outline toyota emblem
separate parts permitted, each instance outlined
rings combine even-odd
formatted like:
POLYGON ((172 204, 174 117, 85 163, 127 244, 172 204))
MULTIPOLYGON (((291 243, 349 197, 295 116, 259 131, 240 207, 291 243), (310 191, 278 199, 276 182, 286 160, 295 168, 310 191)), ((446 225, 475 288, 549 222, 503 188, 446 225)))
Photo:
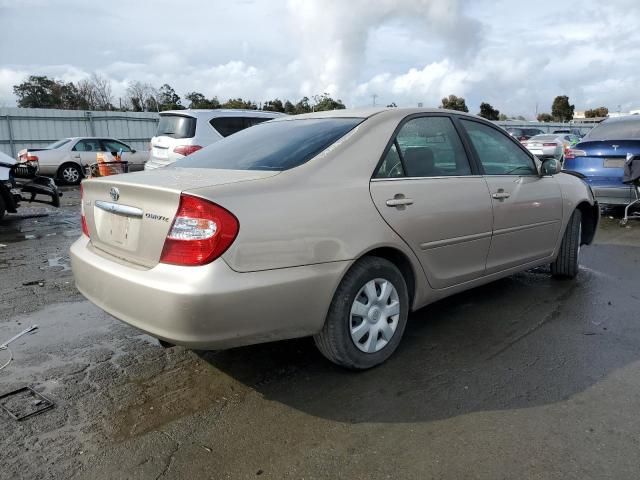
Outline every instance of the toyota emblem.
POLYGON ((114 201, 118 201, 120 194, 118 188, 114 187, 111 187, 110 192, 111 199, 114 201))

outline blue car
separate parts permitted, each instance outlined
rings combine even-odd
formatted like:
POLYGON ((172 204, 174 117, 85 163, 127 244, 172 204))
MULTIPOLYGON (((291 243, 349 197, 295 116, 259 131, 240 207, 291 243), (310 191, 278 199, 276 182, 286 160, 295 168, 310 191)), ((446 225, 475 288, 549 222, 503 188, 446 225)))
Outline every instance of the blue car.
POLYGON ((633 115, 606 119, 595 127, 574 147, 566 152, 563 169, 577 172, 585 176, 585 180, 592 188, 596 198, 601 205, 625 205, 636 199, 634 191, 631 186, 622 183, 625 160, 628 152, 640 156, 640 116, 633 115))

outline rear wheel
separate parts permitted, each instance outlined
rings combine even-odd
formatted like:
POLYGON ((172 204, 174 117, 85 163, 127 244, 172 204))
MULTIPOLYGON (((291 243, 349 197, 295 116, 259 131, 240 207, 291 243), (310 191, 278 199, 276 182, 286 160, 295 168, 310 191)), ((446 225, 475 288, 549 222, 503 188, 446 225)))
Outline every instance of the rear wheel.
POLYGON ((334 296, 322 331, 314 337, 315 344, 324 356, 336 364, 353 369, 367 369, 384 362, 396 349, 401 339, 407 322, 409 303, 406 283, 399 269, 388 260, 377 257, 365 257, 356 263, 342 280, 334 296))
POLYGON ((58 178, 62 180, 67 184, 72 185, 78 185, 82 179, 83 175, 80 166, 74 163, 66 163, 61 166, 58 171, 58 178))
POLYGON ((558 256, 555 261, 551 263, 551 273, 553 277, 560 278, 573 278, 577 275, 579 267, 579 259, 581 235, 581 211, 576 209, 570 218, 563 237, 558 256))
POLYGON ((4 199, 2 196, 1 191, 0 194, 0 220, 2 220, 4 216, 6 211, 6 207, 4 199))

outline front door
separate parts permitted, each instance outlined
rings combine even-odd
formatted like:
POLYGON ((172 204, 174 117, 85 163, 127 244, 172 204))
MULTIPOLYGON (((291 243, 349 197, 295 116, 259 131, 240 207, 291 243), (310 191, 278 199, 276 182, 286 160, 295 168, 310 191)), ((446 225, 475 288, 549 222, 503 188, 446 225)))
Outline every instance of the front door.
POLYGON ((412 117, 404 122, 396 137, 388 147, 383 160, 370 184, 371 195, 377 208, 384 219, 409 246, 420 260, 431 286, 438 289, 447 287, 480 277, 485 272, 485 263, 491 240, 492 218, 492 205, 485 180, 473 171, 462 143, 450 117, 446 115, 412 117))
POLYGON ((562 204, 560 188, 555 178, 551 176, 540 177, 533 157, 505 133, 489 125, 469 119, 460 119, 484 172, 493 208, 493 234, 486 266, 486 273, 490 274, 512 267, 525 264, 551 255, 559 237, 562 217, 562 204))

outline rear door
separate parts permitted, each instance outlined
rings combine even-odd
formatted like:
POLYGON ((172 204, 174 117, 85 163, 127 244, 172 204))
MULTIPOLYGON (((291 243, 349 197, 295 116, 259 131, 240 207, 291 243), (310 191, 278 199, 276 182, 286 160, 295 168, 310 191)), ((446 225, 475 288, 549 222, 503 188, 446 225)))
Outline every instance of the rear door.
POLYGON ((97 153, 105 151, 101 143, 100 139, 94 138, 84 139, 78 141, 72 148, 72 159, 83 166, 90 164, 96 163, 97 159, 97 153))
POLYGON ((411 116, 405 119, 384 153, 383 158, 370 184, 370 189, 373 200, 382 217, 405 241, 420 260, 432 288, 444 288, 480 277, 484 272, 486 259, 490 244, 492 221, 492 207, 486 182, 471 163, 450 116, 444 115, 411 116))
POLYGON ((459 121, 467 135, 475 156, 482 167, 489 190, 493 209, 493 233, 486 266, 486 275, 552 255, 559 235, 562 216, 562 200, 560 187, 553 176, 540 177, 534 159, 528 152, 499 129, 486 123, 460 117, 459 121))

